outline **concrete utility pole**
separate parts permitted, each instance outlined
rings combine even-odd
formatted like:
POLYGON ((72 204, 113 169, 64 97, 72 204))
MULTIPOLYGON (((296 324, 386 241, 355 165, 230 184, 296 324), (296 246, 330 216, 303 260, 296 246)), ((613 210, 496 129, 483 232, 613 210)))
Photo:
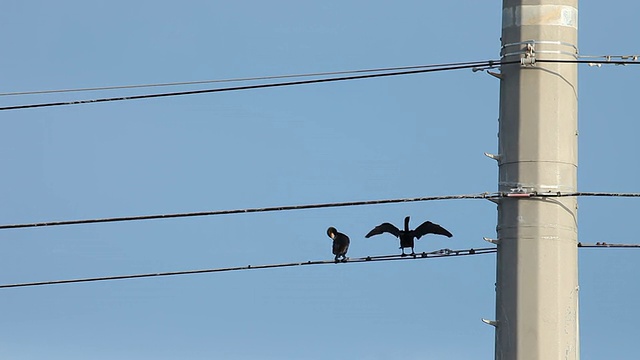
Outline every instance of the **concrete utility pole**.
POLYGON ((529 198, 525 194, 553 192, 577 192, 577 64, 537 62, 541 60, 575 60, 577 55, 578 0, 503 0, 502 39, 502 62, 521 61, 517 64, 501 65, 499 140, 499 190, 514 195, 498 201, 498 244, 496 298, 496 349, 495 358, 500 360, 523 359, 579 359, 577 236, 577 202, 575 197, 549 198, 529 198))

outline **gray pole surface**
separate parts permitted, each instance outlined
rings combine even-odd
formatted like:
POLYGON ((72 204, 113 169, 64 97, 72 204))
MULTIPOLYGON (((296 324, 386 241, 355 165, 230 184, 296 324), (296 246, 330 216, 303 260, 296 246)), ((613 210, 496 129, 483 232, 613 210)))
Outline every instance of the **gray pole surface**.
POLYGON ((517 197, 518 193, 577 192, 577 65, 568 63, 537 63, 536 60, 576 60, 578 0, 503 0, 502 41, 502 61, 521 60, 521 64, 501 65, 499 136, 499 190, 517 196, 501 199, 498 204, 498 241, 496 300, 496 339, 495 358, 500 360, 523 359, 579 359, 577 233, 577 201, 575 197, 551 198, 537 198, 517 197))

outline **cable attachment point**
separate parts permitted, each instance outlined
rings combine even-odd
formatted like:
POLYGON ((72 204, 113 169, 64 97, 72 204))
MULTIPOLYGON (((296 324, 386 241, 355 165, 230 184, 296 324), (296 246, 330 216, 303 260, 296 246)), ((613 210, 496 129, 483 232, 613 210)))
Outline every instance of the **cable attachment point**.
POLYGON ((511 188, 509 192, 504 194, 504 196, 509 197, 531 197, 537 194, 536 193, 532 188, 525 188, 519 185, 515 188, 511 188))
POLYGON ((527 58, 528 57, 525 57, 521 58, 521 65, 524 66, 531 66, 531 67, 535 66, 535 57, 527 58))
POLYGON ((535 47, 534 43, 529 42, 531 43, 526 43, 524 47, 524 52, 521 58, 521 65, 524 66, 534 66, 535 64, 535 47))

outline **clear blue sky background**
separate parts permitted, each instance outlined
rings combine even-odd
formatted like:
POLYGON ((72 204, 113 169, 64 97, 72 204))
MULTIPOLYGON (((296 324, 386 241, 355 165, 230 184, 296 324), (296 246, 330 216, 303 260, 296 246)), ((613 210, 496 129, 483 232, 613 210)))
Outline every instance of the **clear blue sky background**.
MULTIPOLYGON (((497 190, 497 165, 481 153, 497 151, 498 80, 482 72, 462 71, 181 97, 0 112, 0 224, 16 223, 484 192, 497 190)), ((0 290, 0 359, 351 359, 492 359, 494 330, 479 319, 494 318, 495 255, 430 260, 304 267, 0 290)), ((500 51, 501 2, 349 1, 6 1, 0 5, 0 92, 200 80, 497 59, 500 51)), ((431 236, 419 241, 416 251, 487 246, 481 238, 495 236, 496 206, 485 200, 464 200, 11 230, 0 230, 0 284, 325 259, 332 259, 326 228, 332 225, 352 236, 351 257, 398 253, 393 237, 363 238, 372 227, 386 220, 400 225, 411 214, 414 226, 429 218, 454 232, 453 239, 431 236)), ((583 191, 638 192, 640 182, 637 101, 640 67, 580 67, 580 129, 579 188, 583 191)), ((637 359, 640 254, 633 250, 581 249, 580 254, 580 314, 582 359, 637 359)), ((579 8, 580 48, 582 55, 639 54, 637 18, 640 6, 636 0, 582 1, 579 8)), ((640 202, 632 199, 580 198, 579 238, 583 242, 639 243, 635 229, 640 202)), ((161 88, 0 98, 0 106, 158 92, 161 88)))

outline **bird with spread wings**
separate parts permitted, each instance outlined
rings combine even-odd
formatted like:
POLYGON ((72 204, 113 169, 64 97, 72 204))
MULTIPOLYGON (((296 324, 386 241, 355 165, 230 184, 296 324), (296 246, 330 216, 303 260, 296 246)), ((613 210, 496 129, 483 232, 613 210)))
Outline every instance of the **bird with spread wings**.
POLYGON ((411 248, 412 250, 411 255, 415 255, 414 248, 414 238, 417 239, 427 234, 434 234, 443 235, 449 237, 453 236, 449 231, 437 224, 427 221, 423 223, 414 230, 410 230, 409 225, 410 218, 408 215, 404 220, 404 230, 401 230, 392 224, 387 222, 377 226, 368 233, 365 237, 367 238, 384 233, 389 233, 400 239, 400 248, 402 251, 402 256, 405 256, 404 248, 411 248))

